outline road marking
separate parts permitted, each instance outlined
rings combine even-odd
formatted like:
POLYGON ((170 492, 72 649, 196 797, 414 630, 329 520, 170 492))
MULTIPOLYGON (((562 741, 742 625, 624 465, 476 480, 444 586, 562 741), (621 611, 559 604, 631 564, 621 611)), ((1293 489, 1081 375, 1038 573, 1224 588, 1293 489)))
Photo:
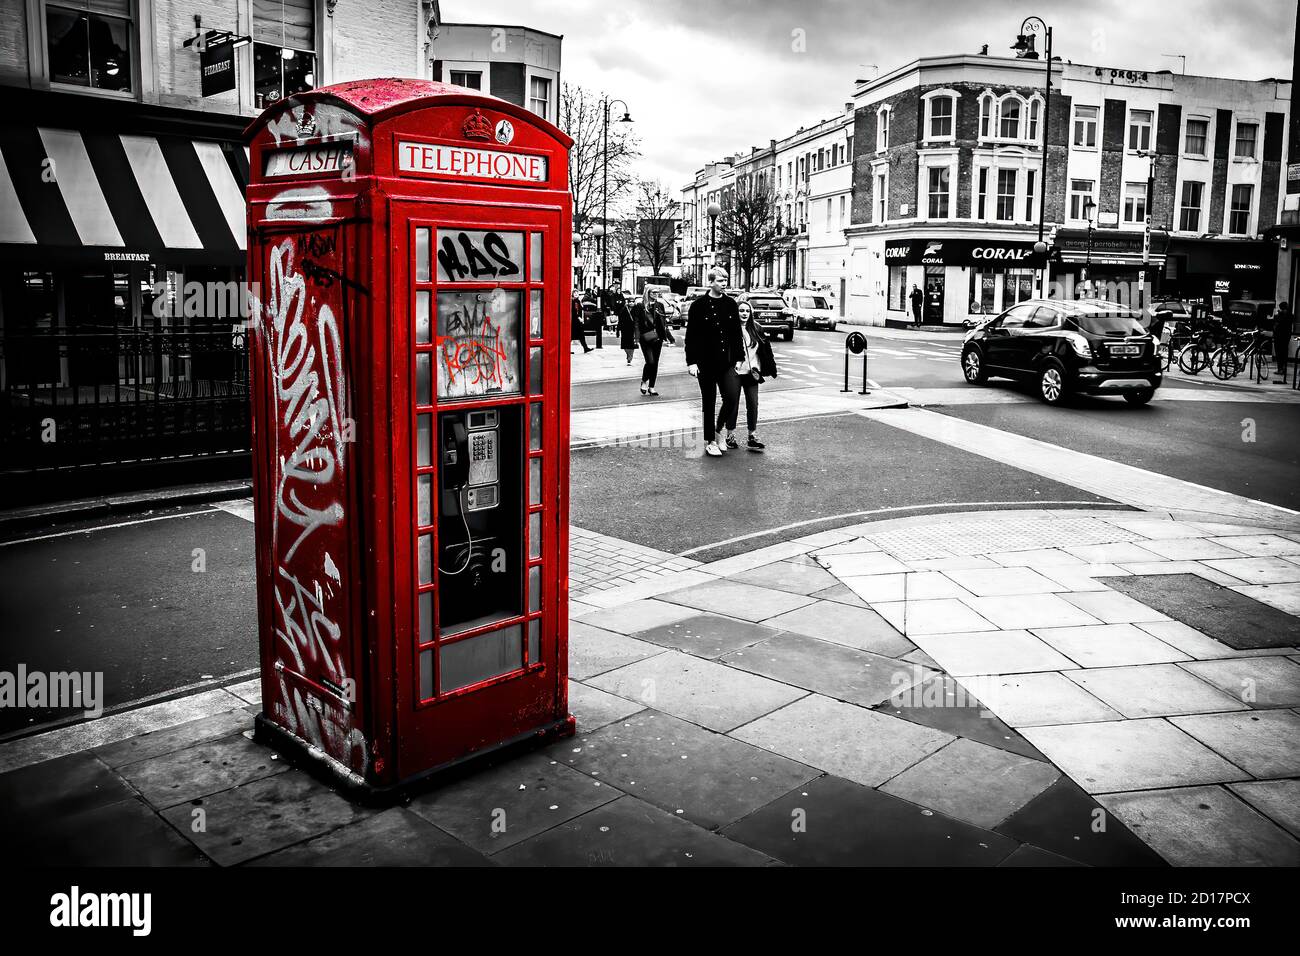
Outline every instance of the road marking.
POLYGON ((213 513, 221 509, 215 507, 169 515, 163 515, 89 528, 54 533, 9 541, 0 542, 0 548, 14 545, 95 532, 125 527, 157 521, 188 517, 197 515, 213 513))
POLYGON ((861 416, 1073 487, 1148 511, 1194 511, 1272 522, 1288 529, 1300 526, 1300 512, 1172 477, 935 412, 912 408, 864 410, 855 413, 861 416))
POLYGON ((217 508, 251 523, 255 523, 254 507, 252 498, 245 498, 226 502, 214 503, 217 508))

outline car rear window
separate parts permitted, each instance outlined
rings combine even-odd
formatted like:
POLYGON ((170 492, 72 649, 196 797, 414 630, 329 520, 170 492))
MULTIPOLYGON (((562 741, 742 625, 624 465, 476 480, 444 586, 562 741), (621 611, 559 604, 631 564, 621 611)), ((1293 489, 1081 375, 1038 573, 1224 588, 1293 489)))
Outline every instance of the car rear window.
POLYGON ((815 309, 819 309, 824 310, 829 309, 826 299, 817 295, 816 297, 799 297, 798 304, 800 308, 815 309))
POLYGON ((784 305, 783 301, 778 298, 772 297, 752 297, 747 300, 752 307, 765 310, 770 309, 781 309, 784 305))
POLYGON ((1138 335, 1145 334, 1146 330, 1132 313, 1124 312, 1106 313, 1102 311, 1093 313, 1081 313, 1072 318, 1082 332, 1095 335, 1138 335))

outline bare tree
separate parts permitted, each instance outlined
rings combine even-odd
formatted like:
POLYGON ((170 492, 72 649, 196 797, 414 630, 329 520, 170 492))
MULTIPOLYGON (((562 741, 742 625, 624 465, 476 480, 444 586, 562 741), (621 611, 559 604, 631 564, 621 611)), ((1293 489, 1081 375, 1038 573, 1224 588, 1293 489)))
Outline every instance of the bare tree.
POLYGON ((765 183, 754 183, 747 181, 736 185, 734 193, 716 222, 718 244, 727 250, 740 272, 746 290, 751 287, 751 274, 757 266, 771 257, 779 231, 777 206, 772 189, 765 183))
POLYGON ((638 250, 655 275, 661 275, 664 268, 672 259, 676 235, 676 221, 679 205, 662 183, 657 181, 642 180, 637 185, 637 197, 636 214, 640 221, 637 236, 638 250))
POLYGON ((638 261, 637 231, 635 219, 622 218, 616 219, 611 218, 606 230, 605 239, 612 281, 613 270, 617 269, 622 277, 621 283, 625 290, 634 287, 634 283, 629 281, 628 268, 638 261))
MULTIPOLYGON (((580 233, 602 218, 605 164, 604 143, 603 100, 600 94, 569 84, 563 84, 560 105, 561 127, 573 140, 569 156, 569 184, 573 199, 574 229, 580 233)), ((629 195, 633 179, 630 170, 631 162, 640 155, 634 134, 627 124, 612 121, 608 128, 608 202, 611 220, 619 202, 629 195)))

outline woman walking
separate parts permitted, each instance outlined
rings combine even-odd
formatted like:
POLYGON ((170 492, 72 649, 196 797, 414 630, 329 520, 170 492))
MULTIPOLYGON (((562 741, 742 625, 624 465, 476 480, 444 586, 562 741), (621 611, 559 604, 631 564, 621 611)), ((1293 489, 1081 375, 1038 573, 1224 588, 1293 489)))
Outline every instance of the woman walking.
POLYGON ((635 318, 635 311, 640 308, 639 302, 630 313, 625 304, 621 304, 618 309, 618 330, 620 337, 620 346, 625 353, 627 366, 631 365, 637 346, 637 328, 638 324, 635 318))
MULTIPOLYGON (((777 371, 771 347, 754 317, 752 308, 749 302, 738 302, 738 309, 744 355, 734 366, 734 373, 745 398, 748 438, 746 447, 751 451, 760 452, 767 446, 757 437, 758 405, 758 388, 767 376, 776 378, 777 371)), ((738 449, 739 445, 735 437, 739 402, 737 398, 721 409, 716 424, 716 431, 721 432, 726 427, 725 446, 730 449, 738 449)))
POLYGON ((571 341, 575 340, 581 342, 585 354, 593 350, 586 344, 584 322, 584 311, 578 294, 575 289, 572 296, 571 309, 571 341))
POLYGON ((654 308, 647 309, 643 301, 638 301, 633 310, 636 321, 636 328, 644 360, 640 393, 644 395, 658 396, 655 386, 660 355, 664 343, 675 341, 670 328, 663 315, 662 311, 654 308))

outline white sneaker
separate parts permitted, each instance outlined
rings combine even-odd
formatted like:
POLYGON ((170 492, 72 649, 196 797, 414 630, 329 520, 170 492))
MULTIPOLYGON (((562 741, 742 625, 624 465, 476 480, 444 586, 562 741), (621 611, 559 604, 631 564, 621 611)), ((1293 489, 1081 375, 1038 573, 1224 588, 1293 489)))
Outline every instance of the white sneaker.
POLYGON ((723 455, 723 452, 715 440, 706 444, 705 451, 706 455, 714 457, 719 457, 723 455))

